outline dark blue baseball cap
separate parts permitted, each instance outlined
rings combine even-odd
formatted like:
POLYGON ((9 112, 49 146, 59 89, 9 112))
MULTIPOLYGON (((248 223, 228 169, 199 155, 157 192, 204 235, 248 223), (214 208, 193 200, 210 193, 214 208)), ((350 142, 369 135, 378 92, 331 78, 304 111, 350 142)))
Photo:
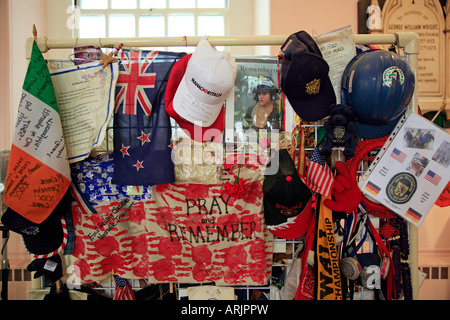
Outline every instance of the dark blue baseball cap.
POLYGON ((293 109, 300 118, 307 121, 318 121, 329 115, 329 106, 336 103, 336 95, 329 76, 329 65, 323 58, 320 50, 313 38, 306 31, 300 31, 289 36, 280 49, 283 54, 281 72, 281 87, 293 109))

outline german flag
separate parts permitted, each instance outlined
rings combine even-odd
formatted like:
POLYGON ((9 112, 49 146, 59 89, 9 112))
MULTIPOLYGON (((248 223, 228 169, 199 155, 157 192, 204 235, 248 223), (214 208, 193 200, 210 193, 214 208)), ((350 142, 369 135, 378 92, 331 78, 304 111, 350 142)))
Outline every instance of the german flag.
POLYGON ((406 217, 407 217, 411 219, 415 222, 418 223, 422 217, 422 215, 418 213, 418 212, 411 208, 410 207, 406 213, 406 217))
POLYGON ((375 196, 377 196, 380 190, 380 187, 376 186, 376 185, 369 181, 366 185, 364 189, 366 190, 375 196))

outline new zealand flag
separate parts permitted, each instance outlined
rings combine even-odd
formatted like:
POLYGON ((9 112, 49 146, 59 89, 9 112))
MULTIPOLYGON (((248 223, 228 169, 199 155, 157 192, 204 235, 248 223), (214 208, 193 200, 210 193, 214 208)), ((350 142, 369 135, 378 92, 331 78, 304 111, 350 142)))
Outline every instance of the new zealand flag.
POLYGON ((116 98, 114 114, 114 170, 112 184, 138 186, 163 184, 175 181, 174 167, 171 157, 171 130, 170 119, 165 110, 164 103, 164 96, 172 65, 187 53, 152 51, 135 51, 121 50, 119 56, 119 75, 116 87, 116 98))

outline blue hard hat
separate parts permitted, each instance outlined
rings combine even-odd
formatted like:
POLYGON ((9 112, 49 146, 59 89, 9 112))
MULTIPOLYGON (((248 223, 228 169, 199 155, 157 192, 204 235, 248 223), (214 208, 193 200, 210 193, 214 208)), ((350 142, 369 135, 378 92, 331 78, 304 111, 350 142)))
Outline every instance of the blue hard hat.
POLYGON ((415 79, 413 71, 407 61, 399 55, 393 52, 376 49, 362 52, 353 58, 346 67, 343 74, 341 86, 341 103, 352 106, 355 112, 356 120, 355 119, 356 130, 354 134, 358 137, 372 139, 382 137, 391 133, 403 113, 406 109, 413 95, 415 86, 415 79))

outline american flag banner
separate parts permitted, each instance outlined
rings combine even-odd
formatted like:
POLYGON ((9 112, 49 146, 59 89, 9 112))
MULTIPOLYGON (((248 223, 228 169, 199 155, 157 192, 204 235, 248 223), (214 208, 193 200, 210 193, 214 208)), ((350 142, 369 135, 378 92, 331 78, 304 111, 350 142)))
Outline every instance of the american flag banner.
POLYGON ((132 287, 128 281, 128 280, 117 275, 113 275, 114 280, 116 285, 115 290, 115 292, 113 300, 135 300, 134 293, 132 287))
POLYGON ((116 98, 114 114, 114 166, 113 183, 119 185, 132 185, 137 186, 169 183, 175 181, 173 163, 171 159, 171 150, 170 146, 171 132, 170 119, 165 110, 164 99, 165 90, 172 65, 187 53, 152 51, 134 51, 124 50, 120 52, 119 74, 116 86, 116 98))
POLYGON ((313 191, 323 195, 327 197, 331 197, 331 193, 334 180, 333 174, 331 170, 326 163, 322 156, 321 156, 319 148, 316 146, 313 152, 307 169, 305 178, 305 182, 309 188, 313 191))
POLYGON ((151 192, 151 186, 143 186, 141 195, 128 195, 126 186, 119 186, 111 183, 114 168, 113 155, 105 153, 94 158, 89 158, 79 162, 71 164, 71 170, 73 185, 71 189, 73 197, 72 206, 72 214, 75 242, 72 254, 74 258, 74 264, 79 270, 79 275, 82 280, 87 282, 103 280, 109 278, 112 272, 127 279, 145 278, 149 267, 148 256, 148 228, 146 224, 146 214, 144 210, 144 201, 150 200, 151 192))

